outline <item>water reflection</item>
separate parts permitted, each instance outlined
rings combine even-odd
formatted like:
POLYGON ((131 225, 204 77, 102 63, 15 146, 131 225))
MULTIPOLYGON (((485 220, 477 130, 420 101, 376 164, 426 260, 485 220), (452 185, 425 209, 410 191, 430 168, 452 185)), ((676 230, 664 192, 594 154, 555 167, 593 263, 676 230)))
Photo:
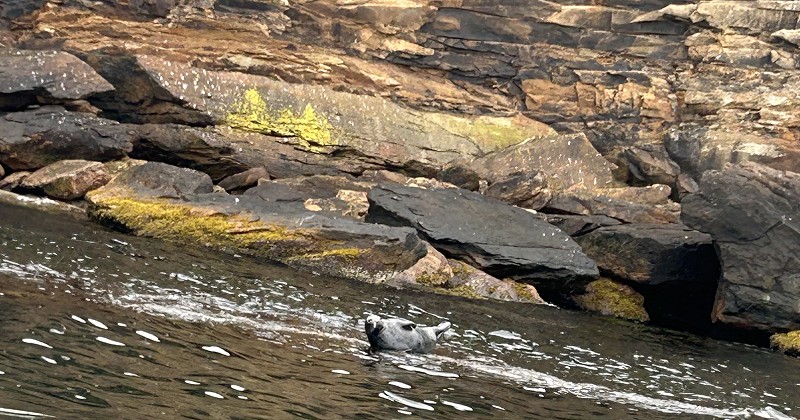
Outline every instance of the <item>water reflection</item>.
POLYGON ((799 361, 752 348, 548 308, 446 298, 306 275, 276 267, 266 267, 243 257, 234 257, 141 240, 67 222, 50 222, 44 232, 23 222, 31 217, 0 209, 0 238, 0 414, 28 418, 47 416, 139 418, 153 416, 200 418, 305 418, 431 416, 582 418, 742 417, 787 418, 800 410, 795 395, 800 382, 799 361), (454 325, 434 354, 367 353, 362 320, 370 313, 403 317, 428 326, 448 319, 454 325))

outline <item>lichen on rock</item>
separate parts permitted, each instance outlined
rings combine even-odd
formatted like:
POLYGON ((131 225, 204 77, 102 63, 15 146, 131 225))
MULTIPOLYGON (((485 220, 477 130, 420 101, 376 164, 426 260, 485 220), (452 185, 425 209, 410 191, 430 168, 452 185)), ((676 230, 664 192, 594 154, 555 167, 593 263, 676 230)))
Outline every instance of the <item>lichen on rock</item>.
POLYGON ((602 278, 589 284, 586 288, 586 294, 575 296, 574 299, 579 306, 586 310, 599 313, 605 315, 609 315, 624 319, 643 322, 649 321, 649 316, 643 306, 644 302, 644 298, 628 286, 613 281, 609 279, 602 278))
POLYGON ((770 337, 770 346, 785 354, 800 357, 800 330, 783 333, 779 333, 775 334, 770 337))
POLYGON ((311 104, 307 104, 302 112, 295 112, 288 108, 273 110, 258 90, 253 87, 245 91, 240 99, 233 103, 231 110, 226 116, 225 121, 229 126, 242 130, 282 137, 295 137, 301 140, 300 146, 305 150, 315 153, 327 153, 331 147, 339 144, 337 139, 338 133, 325 116, 317 112, 311 104))

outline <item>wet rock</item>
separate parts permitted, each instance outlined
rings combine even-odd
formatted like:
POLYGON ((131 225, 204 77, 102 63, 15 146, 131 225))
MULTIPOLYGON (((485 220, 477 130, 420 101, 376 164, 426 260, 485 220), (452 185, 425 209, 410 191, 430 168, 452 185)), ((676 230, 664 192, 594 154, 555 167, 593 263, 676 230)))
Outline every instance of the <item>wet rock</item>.
MULTIPOLYGON (((24 208, 26 212, 34 211, 43 212, 44 215, 53 214, 60 216, 66 215, 82 221, 87 219, 86 211, 77 206, 43 197, 31 197, 10 192, 0 188, 0 206, 11 206, 24 208)), ((32 216, 34 214, 27 213, 32 216)))
POLYGON ((302 203, 267 199, 256 193, 237 196, 213 193, 213 183, 208 175, 191 169, 174 167, 163 163, 148 162, 125 171, 105 186, 89 193, 86 198, 92 205, 91 214, 96 219, 136 234, 201 245, 234 253, 255 255, 310 272, 380 283, 413 265, 426 254, 425 245, 412 229, 366 224, 342 218, 330 218, 302 209, 302 203))
POLYGON ((501 280, 462 262, 456 261, 449 261, 453 271, 453 277, 446 282, 446 293, 471 298, 486 298, 504 301, 521 302, 541 304, 545 302, 539 295, 535 287, 526 283, 509 280, 501 280))
POLYGON ((449 257, 467 262, 494 276, 529 280, 541 291, 542 285, 560 285, 597 276, 597 269, 594 263, 582 253, 579 246, 561 231, 524 210, 471 192, 459 189, 445 189, 431 190, 386 184, 371 190, 368 194, 370 206, 366 221, 396 226, 412 226, 435 247, 449 257))
POLYGON ((644 307, 644 297, 628 286, 605 278, 601 278, 587 285, 585 293, 574 297, 575 302, 583 309, 589 311, 634 321, 645 322, 649 321, 650 317, 644 307))
POLYGON ((0 110, 20 110, 35 103, 83 99, 92 95, 113 90, 113 86, 100 76, 88 65, 73 55, 59 51, 37 51, 6 49, 0 49, 0 110))
POLYGON ((800 174, 776 170, 756 163, 744 163, 740 165, 729 165, 723 171, 706 171, 700 182, 700 191, 685 198, 682 202, 682 220, 690 227, 710 234, 716 242, 722 266, 722 273, 712 318, 718 323, 739 328, 769 332, 800 329, 797 303, 800 299, 798 276, 800 270, 800 174))
POLYGON ((513 205, 537 210, 545 206, 552 196, 551 192, 547 188, 546 178, 540 173, 521 173, 517 175, 512 174, 508 178, 489 185, 484 194, 488 196, 513 205))
POLYGON ((220 181, 218 185, 229 192, 236 190, 242 190, 256 185, 260 179, 270 180, 270 176, 265 167, 257 167, 229 176, 220 181))
POLYGON ((0 190, 12 191, 18 187, 25 178, 31 174, 31 172, 25 171, 18 171, 10 174, 4 178, 0 179, 0 190))
POLYGON ((105 185, 111 177, 103 163, 83 160, 64 160, 49 165, 34 172, 23 180, 19 186, 24 189, 40 190, 50 197, 63 200, 73 200, 81 198, 89 191, 105 185))
POLYGON ((81 159, 99 161, 107 161, 125 157, 132 150, 135 137, 125 125, 88 114, 74 113, 57 106, 46 106, 40 108, 22 112, 10 113, 0 116, 0 162, 14 170, 24 170, 37 169, 64 159, 81 159))

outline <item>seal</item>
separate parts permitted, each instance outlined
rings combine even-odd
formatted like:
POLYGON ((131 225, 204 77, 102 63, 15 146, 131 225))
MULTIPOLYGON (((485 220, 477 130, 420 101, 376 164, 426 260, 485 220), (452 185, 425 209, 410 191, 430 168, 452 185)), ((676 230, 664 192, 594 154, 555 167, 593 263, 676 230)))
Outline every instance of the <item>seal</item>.
POLYGON ((369 315, 365 322, 365 331, 370 344, 370 351, 386 350, 405 351, 420 353, 429 353, 435 348, 437 339, 452 326, 450 322, 443 322, 436 326, 428 327, 417 326, 414 322, 398 318, 390 319, 382 319, 376 315, 369 315))

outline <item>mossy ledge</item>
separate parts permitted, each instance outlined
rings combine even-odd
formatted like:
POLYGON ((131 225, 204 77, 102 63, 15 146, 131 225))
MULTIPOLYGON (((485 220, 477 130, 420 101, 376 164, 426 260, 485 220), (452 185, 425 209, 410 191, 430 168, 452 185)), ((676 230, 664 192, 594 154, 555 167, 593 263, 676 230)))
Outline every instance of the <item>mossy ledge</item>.
POLYGON ((574 297, 576 303, 584 309, 590 311, 634 321, 645 322, 649 321, 649 316, 643 306, 644 302, 644 298, 629 287, 615 282, 609 279, 602 278, 594 281, 587 286, 585 294, 574 297))
POLYGON ((314 229, 290 229, 284 226, 249 220, 241 216, 224 215, 207 208, 184 205, 157 199, 137 199, 118 197, 104 197, 90 212, 91 216, 99 221, 121 227, 137 235, 184 242, 191 242, 223 251, 243 253, 281 262, 298 268, 357 279, 372 278, 386 273, 375 273, 363 268, 357 270, 352 267, 362 267, 359 263, 362 258, 370 258, 371 250, 353 247, 340 241, 326 240, 318 235, 314 229))

